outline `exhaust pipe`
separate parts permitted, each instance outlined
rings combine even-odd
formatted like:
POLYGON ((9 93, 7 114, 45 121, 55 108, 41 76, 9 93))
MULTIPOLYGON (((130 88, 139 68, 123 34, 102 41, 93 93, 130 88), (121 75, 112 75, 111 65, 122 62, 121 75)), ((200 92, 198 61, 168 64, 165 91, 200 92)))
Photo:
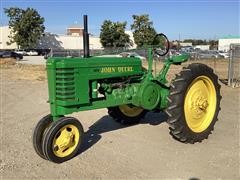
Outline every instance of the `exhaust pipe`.
POLYGON ((83 38, 84 55, 84 58, 88 58, 89 56, 89 41, 88 26, 88 19, 87 15, 84 15, 84 20, 83 18, 84 22, 84 25, 83 38))

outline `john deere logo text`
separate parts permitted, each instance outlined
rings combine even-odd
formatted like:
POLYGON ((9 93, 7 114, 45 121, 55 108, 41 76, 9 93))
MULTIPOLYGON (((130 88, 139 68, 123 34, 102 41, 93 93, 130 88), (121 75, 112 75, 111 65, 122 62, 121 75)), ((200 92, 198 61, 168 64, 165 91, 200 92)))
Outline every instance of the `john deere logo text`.
POLYGON ((133 71, 133 67, 104 67, 102 68, 101 68, 100 72, 103 73, 108 73, 123 72, 132 72, 133 71))

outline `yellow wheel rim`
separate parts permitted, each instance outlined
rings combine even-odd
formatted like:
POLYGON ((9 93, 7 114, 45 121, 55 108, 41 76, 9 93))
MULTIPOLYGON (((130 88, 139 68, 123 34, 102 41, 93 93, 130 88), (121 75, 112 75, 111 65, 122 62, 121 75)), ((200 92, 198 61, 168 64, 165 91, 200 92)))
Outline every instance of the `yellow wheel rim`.
POLYGON ((75 149, 80 139, 80 135, 79 131, 77 127, 73 125, 66 125, 60 129, 56 134, 53 141, 53 151, 56 156, 61 157, 65 157, 71 154, 75 149))
POLYGON ((215 87, 211 79, 206 76, 199 76, 191 83, 187 91, 184 102, 184 112, 186 120, 188 127, 194 132, 198 132, 196 133, 202 132, 208 128, 212 121, 214 117, 215 113, 217 100, 216 97, 216 92, 215 87))
POLYGON ((144 109, 143 109, 139 107, 132 106, 132 107, 128 105, 123 105, 119 106, 120 111, 126 116, 131 117, 135 117, 141 114, 142 113, 144 109))

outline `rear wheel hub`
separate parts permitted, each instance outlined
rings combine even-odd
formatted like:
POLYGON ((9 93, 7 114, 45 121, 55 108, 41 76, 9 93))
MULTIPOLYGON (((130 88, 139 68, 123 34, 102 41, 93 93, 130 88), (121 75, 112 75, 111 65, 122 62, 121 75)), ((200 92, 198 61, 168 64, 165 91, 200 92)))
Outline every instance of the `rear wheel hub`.
POLYGON ((216 91, 213 83, 211 79, 206 76, 199 76, 191 83, 186 94, 185 99, 184 106, 184 110, 186 121, 190 129, 195 132, 201 132, 207 129, 211 122, 214 116, 216 108, 216 91))

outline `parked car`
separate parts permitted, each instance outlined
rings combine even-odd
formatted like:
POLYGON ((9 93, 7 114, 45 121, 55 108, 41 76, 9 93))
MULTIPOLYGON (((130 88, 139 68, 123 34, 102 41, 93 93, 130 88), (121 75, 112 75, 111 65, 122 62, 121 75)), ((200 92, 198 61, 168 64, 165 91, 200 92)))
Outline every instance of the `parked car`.
POLYGON ((181 55, 183 53, 187 53, 184 51, 179 51, 172 49, 169 50, 169 54, 170 56, 173 55, 181 55))
POLYGON ((220 55, 215 51, 200 51, 198 55, 198 56, 200 59, 204 59, 215 58, 215 59, 220 57, 220 55))
POLYGON ((218 54, 222 57, 225 58, 225 59, 230 57, 229 52, 219 51, 218 50, 218 54))
POLYGON ((20 54, 24 56, 25 55, 27 55, 27 52, 24 50, 18 49, 14 51, 15 53, 20 54))
POLYGON ((144 57, 139 55, 138 53, 134 52, 123 52, 119 54, 121 58, 122 57, 136 57, 141 59, 142 60, 146 60, 146 58, 144 57))
POLYGON ((97 57, 123 57, 117 54, 116 56, 115 54, 113 55, 111 55, 111 54, 109 55, 104 55, 94 56, 97 57))
POLYGON ((13 58, 17 60, 19 60, 23 59, 23 55, 21 54, 15 53, 17 52, 9 51, 4 51, 0 52, 0 58, 13 58))
POLYGON ((37 56, 38 54, 38 52, 36 51, 31 50, 31 51, 26 52, 26 55, 33 56, 37 56))

